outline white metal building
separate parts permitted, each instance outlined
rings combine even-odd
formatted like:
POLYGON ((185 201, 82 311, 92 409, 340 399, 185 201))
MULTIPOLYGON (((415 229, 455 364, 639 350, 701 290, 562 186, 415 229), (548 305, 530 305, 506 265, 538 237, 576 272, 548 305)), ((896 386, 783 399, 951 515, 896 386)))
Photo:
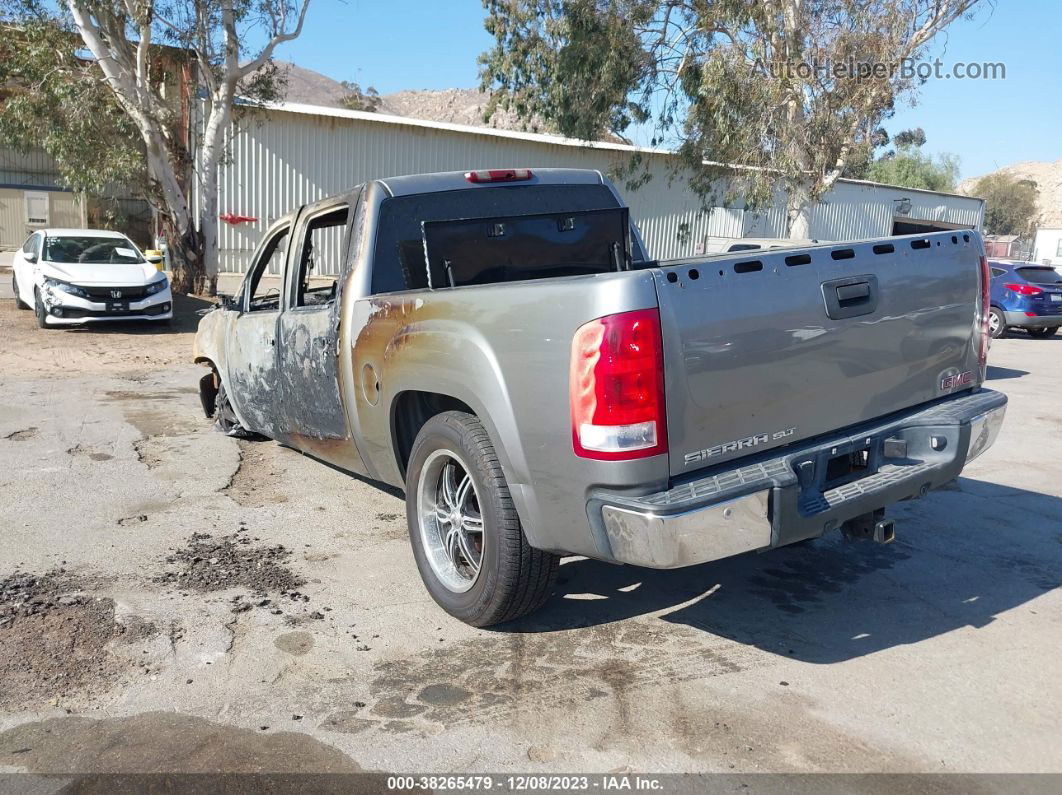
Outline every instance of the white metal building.
MULTIPOLYGON (((369 179, 403 174, 502 167, 573 167, 598 169, 606 175, 629 163, 632 153, 642 154, 653 178, 638 190, 627 192, 618 184, 643 235, 650 256, 657 258, 688 256, 703 251, 706 237, 778 237, 784 235, 785 219, 784 201, 759 214, 740 209, 718 207, 707 213, 700 210, 700 201, 679 178, 672 178, 668 152, 610 143, 588 143, 548 135, 500 130, 298 104, 284 104, 259 112, 234 136, 231 157, 220 169, 220 213, 256 217, 255 223, 220 224, 220 260, 222 272, 242 272, 261 234, 274 219, 308 202, 343 191, 369 179)), ((954 228, 981 228, 984 208, 982 199, 841 179, 814 209, 810 236, 823 240, 844 240, 954 228)))

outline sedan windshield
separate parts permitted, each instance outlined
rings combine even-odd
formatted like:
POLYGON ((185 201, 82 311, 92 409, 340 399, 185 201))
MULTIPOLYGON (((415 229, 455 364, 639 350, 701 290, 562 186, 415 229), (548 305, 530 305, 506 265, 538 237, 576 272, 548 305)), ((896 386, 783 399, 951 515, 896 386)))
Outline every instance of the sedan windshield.
POLYGON ((1033 284, 1046 285, 1062 285, 1062 275, 1052 268, 1048 267, 1022 267, 1015 270, 1024 280, 1033 284))
POLYGON ((86 264, 109 264, 144 263, 143 259, 132 244, 125 238, 81 236, 51 236, 46 238, 44 249, 44 260, 52 263, 65 264, 81 263, 86 264))

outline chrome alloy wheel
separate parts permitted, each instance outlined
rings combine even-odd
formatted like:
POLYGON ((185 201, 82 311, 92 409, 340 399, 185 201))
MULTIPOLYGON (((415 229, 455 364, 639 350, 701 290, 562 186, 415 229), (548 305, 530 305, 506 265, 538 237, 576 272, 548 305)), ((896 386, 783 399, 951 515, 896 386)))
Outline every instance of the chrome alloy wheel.
POLYGON ((481 570, 485 538, 478 494, 466 464, 454 453, 448 450, 435 450, 424 462, 417 487, 419 531, 423 548, 433 572, 447 589, 455 593, 467 592, 475 583, 481 570))
POLYGON ((996 312, 990 312, 989 319, 989 330, 992 337, 997 337, 1000 331, 1001 320, 999 316, 996 312))

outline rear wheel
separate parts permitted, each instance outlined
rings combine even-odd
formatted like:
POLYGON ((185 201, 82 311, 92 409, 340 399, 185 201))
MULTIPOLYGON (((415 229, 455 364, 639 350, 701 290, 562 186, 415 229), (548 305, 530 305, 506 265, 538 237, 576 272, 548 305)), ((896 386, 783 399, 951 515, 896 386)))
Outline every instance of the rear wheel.
POLYGON ((35 290, 34 297, 34 309, 38 327, 44 329, 50 328, 47 323, 48 313, 44 306, 39 290, 35 290))
POLYGON ((406 477, 407 520, 414 556, 424 584, 435 601, 451 615, 468 624, 483 627, 515 619, 538 609, 550 594, 559 563, 558 556, 532 548, 526 540, 494 448, 481 422, 475 416, 452 410, 432 417, 422 428, 413 445, 406 477))
POLYGON ((1055 335, 1059 330, 1060 327, 1056 326, 1055 327, 1037 328, 1032 328, 1028 329, 1029 334, 1035 337, 1044 338, 1055 335))
POLYGON ((20 296, 20 292, 17 277, 12 273, 12 288, 17 308, 21 310, 27 310, 31 307, 23 301, 20 296))
POLYGON ((995 339, 1003 336, 1006 329, 1005 319, 999 309, 992 307, 990 310, 988 322, 990 336, 995 339))

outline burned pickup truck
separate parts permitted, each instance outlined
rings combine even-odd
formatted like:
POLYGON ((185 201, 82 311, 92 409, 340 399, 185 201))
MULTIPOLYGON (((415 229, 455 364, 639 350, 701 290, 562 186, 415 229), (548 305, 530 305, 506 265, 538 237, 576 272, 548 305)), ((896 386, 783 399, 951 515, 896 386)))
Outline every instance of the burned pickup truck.
POLYGON ((547 600, 561 555, 576 555, 652 568, 680 567, 794 543, 832 531, 889 541, 894 530, 883 509, 951 481, 994 441, 1003 419, 1006 397, 983 387, 988 346, 988 273, 980 236, 964 231, 666 261, 650 261, 616 190, 597 171, 512 169, 397 177, 372 181, 340 196, 310 204, 274 223, 261 241, 239 293, 201 320, 194 359, 211 369, 200 383, 204 409, 225 432, 266 436, 344 470, 404 489, 412 551, 428 592, 450 615, 481 627, 526 615, 547 600))

